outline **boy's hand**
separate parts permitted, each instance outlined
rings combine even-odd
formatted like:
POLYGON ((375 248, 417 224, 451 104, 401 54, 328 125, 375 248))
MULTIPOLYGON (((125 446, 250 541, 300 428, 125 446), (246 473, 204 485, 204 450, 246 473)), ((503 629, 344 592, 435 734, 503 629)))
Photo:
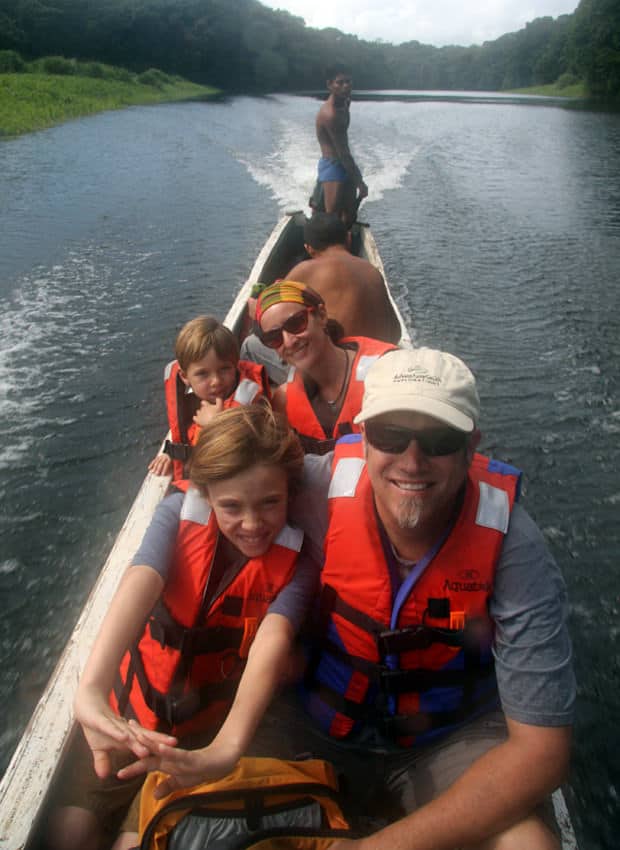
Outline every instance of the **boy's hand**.
POLYGON ((149 463, 148 470, 153 474, 159 476, 164 476, 171 475, 172 471, 172 460, 167 454, 160 453, 149 463))
POLYGON ((100 692, 93 688, 81 687, 78 691, 74 707, 76 719, 80 722, 87 742, 93 753, 94 770, 99 778, 104 778, 110 774, 111 768, 110 753, 115 750, 132 752, 140 759, 148 755, 149 749, 140 741, 125 720, 116 715, 100 692))
POLYGON ((119 779, 129 779, 149 771, 160 770, 169 776, 157 785, 154 792, 154 798, 160 799, 178 788, 190 787, 203 782, 214 781, 227 775, 233 770, 241 755, 233 745, 214 742, 207 747, 196 750, 186 750, 169 746, 164 743, 154 743, 153 733, 140 730, 136 737, 151 750, 152 754, 135 762, 119 771, 117 775, 119 779))
POLYGON ((193 418, 194 422, 201 427, 205 427, 214 417, 223 410, 223 399, 217 398, 213 404, 205 400, 201 400, 201 406, 193 418))

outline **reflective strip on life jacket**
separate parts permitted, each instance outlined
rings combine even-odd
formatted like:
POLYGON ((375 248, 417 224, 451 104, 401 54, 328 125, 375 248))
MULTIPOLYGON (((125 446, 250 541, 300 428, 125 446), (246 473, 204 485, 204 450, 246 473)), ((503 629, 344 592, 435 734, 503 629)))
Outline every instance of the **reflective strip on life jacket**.
POLYGON ((261 386, 254 381, 247 379, 241 379, 234 394, 234 400, 240 405, 246 405, 252 403, 258 394, 261 393, 261 386))

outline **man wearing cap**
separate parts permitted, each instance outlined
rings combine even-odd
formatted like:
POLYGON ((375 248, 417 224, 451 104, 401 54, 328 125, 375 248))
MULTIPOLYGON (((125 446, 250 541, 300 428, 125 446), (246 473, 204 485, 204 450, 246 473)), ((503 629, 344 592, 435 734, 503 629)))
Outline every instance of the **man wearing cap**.
MULTIPOLYGON (((311 459, 312 518, 327 522, 319 624, 305 682, 303 700, 313 724, 284 701, 274 709, 279 740, 288 744, 276 754, 289 757, 303 751, 332 762, 346 775, 350 799, 358 813, 385 815, 386 797, 392 823, 361 840, 335 842, 331 849, 450 850, 461 848, 549 850, 560 847, 548 796, 565 779, 568 766, 575 687, 566 622, 567 604, 564 583, 537 527, 517 501, 520 473, 514 468, 477 454, 479 403, 474 376, 461 360, 443 352, 425 348, 387 352, 368 371, 359 422, 363 433, 341 439, 332 456, 311 459), (320 495, 328 485, 328 517, 321 518, 320 495)), ((308 529, 320 537, 323 528, 308 529)))

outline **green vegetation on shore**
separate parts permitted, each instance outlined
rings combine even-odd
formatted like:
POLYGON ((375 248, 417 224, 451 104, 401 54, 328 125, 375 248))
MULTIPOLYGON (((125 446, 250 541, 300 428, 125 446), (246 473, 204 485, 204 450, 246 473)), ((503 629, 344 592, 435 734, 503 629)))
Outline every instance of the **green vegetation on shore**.
POLYGON ((199 83, 209 83, 232 93, 261 93, 323 90, 325 68, 337 58, 351 67, 357 89, 456 90, 505 92, 528 87, 559 83, 566 75, 585 83, 589 96, 606 100, 620 97, 620 0, 579 0, 575 13, 535 18, 519 30, 480 44, 436 47, 413 40, 395 45, 376 40, 365 40, 330 27, 319 29, 307 26, 303 18, 265 6, 256 0, 79 0, 0 0, 0 53, 12 51, 30 59, 58 54, 142 71, 151 66, 199 83))
POLYGON ((13 136, 45 128, 74 118, 133 105, 213 97, 219 93, 217 89, 198 85, 153 69, 135 76, 124 69, 93 63, 79 63, 59 57, 47 57, 25 72, 0 73, 0 137, 13 136), (67 70, 67 66, 72 66, 73 70, 67 70))
POLYGON ((585 84, 582 82, 576 82, 569 85, 560 85, 556 83, 512 90, 513 93, 520 94, 537 95, 551 97, 561 97, 573 99, 589 97, 585 84))

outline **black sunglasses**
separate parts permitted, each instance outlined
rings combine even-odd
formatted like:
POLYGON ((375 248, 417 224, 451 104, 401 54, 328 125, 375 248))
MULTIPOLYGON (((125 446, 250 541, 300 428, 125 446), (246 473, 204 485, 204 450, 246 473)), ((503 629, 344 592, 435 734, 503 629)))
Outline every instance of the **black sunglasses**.
POLYGON ((315 307, 304 307, 303 309, 291 315, 281 326, 265 331, 260 331, 260 337, 263 344, 270 348, 275 349, 279 348, 283 343, 283 332, 285 331, 290 334, 297 335, 305 331, 308 325, 309 317, 309 313, 314 311, 315 307))
POLYGON ((434 457, 450 455, 464 448, 467 443, 468 434, 449 427, 423 430, 416 430, 369 420, 365 424, 365 433, 368 443, 374 448, 382 452, 392 454, 400 454, 407 449, 411 441, 415 439, 421 451, 428 457, 434 457))

